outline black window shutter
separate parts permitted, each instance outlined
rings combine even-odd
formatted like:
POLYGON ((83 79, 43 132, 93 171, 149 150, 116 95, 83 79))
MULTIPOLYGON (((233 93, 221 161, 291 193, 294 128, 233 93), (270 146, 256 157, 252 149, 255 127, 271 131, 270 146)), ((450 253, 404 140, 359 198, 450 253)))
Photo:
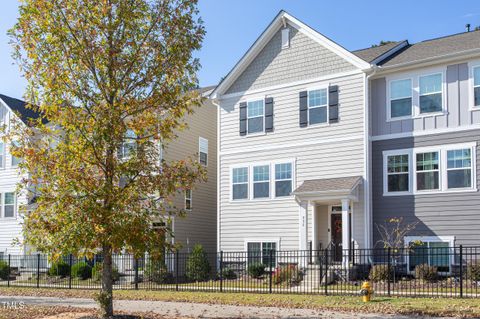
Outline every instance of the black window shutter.
POLYGON ((267 97, 269 98, 265 98, 265 132, 273 132, 273 98, 271 97, 267 97))
POLYGON ((303 91, 299 93, 299 123, 300 127, 306 127, 308 124, 308 93, 307 91, 303 91))
POLYGON ((339 118, 338 97, 338 86, 336 85, 331 85, 333 86, 329 86, 329 121, 330 123, 334 123, 338 122, 339 118))
POLYGON ((240 102, 239 113, 239 132, 241 136, 242 136, 246 135, 247 131, 247 104, 246 102, 242 102, 241 104, 240 102))

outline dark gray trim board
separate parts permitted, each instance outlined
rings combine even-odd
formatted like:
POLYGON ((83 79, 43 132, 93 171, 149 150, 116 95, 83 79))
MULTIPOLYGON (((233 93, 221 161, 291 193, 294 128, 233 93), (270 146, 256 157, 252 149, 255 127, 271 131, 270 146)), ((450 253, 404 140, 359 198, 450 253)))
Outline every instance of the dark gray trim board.
POLYGON ((372 178, 373 220, 374 224, 373 228, 374 244, 378 242, 379 236, 375 224, 380 224, 393 217, 402 217, 405 222, 419 222, 415 230, 410 236, 455 236, 455 244, 472 245, 480 245, 480 192, 467 192, 394 196, 383 196, 383 151, 388 150, 414 148, 430 146, 439 146, 447 144, 457 144, 473 142, 477 142, 476 152, 477 189, 480 178, 479 174, 480 130, 474 130, 451 133, 377 141, 372 143, 372 178))

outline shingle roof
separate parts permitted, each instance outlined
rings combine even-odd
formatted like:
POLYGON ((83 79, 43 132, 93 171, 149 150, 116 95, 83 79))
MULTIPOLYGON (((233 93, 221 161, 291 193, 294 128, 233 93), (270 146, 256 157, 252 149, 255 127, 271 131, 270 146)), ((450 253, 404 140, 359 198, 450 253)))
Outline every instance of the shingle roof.
POLYGON ((40 117, 40 113, 37 112, 29 108, 27 108, 27 103, 21 100, 14 98, 1 94, 0 93, 0 98, 7 104, 10 109, 19 115, 21 120, 28 125, 29 119, 37 119, 40 117))
POLYGON ((411 62, 420 61, 426 59, 444 56, 445 55, 476 49, 480 49, 480 31, 471 31, 424 41, 417 43, 408 45, 393 56, 381 62, 380 65, 385 66, 391 66, 411 62))
POLYGON ((383 54, 395 47, 403 42, 404 41, 398 41, 390 43, 374 47, 368 48, 352 51, 352 53, 367 62, 371 62, 383 54))
POLYGON ((322 179, 306 180, 292 193, 296 194, 307 193, 319 192, 338 191, 347 191, 351 190, 362 180, 362 176, 354 176, 352 177, 346 177, 334 178, 322 179))

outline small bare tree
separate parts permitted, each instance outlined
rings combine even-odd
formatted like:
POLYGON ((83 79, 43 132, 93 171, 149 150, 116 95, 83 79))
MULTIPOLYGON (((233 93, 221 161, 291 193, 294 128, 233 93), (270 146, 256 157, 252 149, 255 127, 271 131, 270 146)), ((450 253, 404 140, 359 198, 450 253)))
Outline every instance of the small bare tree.
MULTIPOLYGON (((392 218, 387 220, 382 224, 375 224, 378 232, 381 239, 376 242, 384 248, 391 248, 395 252, 402 248, 406 247, 404 241, 404 237, 409 233, 415 229, 419 222, 405 223, 402 218, 392 218)), ((417 244, 417 242, 411 242, 408 246, 417 244)))

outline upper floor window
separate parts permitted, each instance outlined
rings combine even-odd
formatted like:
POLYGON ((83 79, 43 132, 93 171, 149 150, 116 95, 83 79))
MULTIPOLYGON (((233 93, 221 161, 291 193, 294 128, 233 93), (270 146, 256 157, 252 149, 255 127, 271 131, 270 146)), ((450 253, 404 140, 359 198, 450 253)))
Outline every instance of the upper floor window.
POLYGON ((478 66, 473 68, 473 106, 475 107, 479 107, 480 105, 480 66, 478 66))
POLYGON ((270 173, 269 175, 270 165, 263 165, 259 166, 253 166, 253 198, 268 198, 270 195, 269 191, 270 187, 270 173))
POLYGON ((207 139, 200 137, 199 138, 199 161, 202 165, 207 166, 208 162, 208 139, 207 139))
POLYGON ((409 154, 396 154, 394 155, 387 155, 387 190, 390 194, 390 192, 409 192, 409 154))
POLYGON ((309 125, 321 123, 327 123, 328 118, 327 89, 320 89, 318 90, 314 90, 308 91, 308 121, 309 125))
POLYGON ((118 151, 118 157, 121 159, 125 159, 129 157, 135 152, 137 143, 136 144, 136 139, 137 137, 134 131, 130 129, 128 129, 125 134, 124 140, 118 151))
POLYGON ((395 118, 408 117, 412 115, 412 79, 405 79, 403 80, 390 81, 390 117, 395 118))
POLYGON ((255 101, 251 101, 247 103, 247 131, 249 134, 253 133, 264 132, 264 100, 257 100, 255 101))
POLYGON ((425 113, 440 112, 443 110, 442 101, 442 73, 435 74, 429 75, 419 77, 419 108, 421 114, 425 113))
POLYGON ((289 196, 292 190, 292 163, 282 163, 280 164, 275 164, 275 197, 289 196))
MULTIPOLYGON (((16 157, 12 155, 11 158, 11 166, 14 167, 18 166, 18 164, 23 160, 20 158, 16 157)), ((17 142, 13 142, 12 145, 14 147, 18 147, 18 143, 17 142)))
POLYGON ((11 192, 7 192, 7 193, 0 194, 0 197, 3 214, 2 216, 5 218, 10 218, 15 217, 15 213, 16 209, 15 208, 16 204, 15 193, 11 192))
POLYGON ((188 189, 186 190, 185 191, 185 209, 187 210, 191 210, 192 208, 192 191, 188 189))
POLYGON ((472 158, 471 149, 468 148, 464 149, 451 150, 447 151, 447 185, 449 189, 458 188, 470 188, 472 185, 472 158))
POLYGON ((0 143, 0 168, 4 168, 5 166, 5 154, 4 143, 0 143))
POLYGON ((232 198, 233 200, 242 199, 248 199, 248 167, 242 167, 238 168, 234 168, 232 171, 232 198))
POLYGON ((426 190, 439 190, 439 152, 427 152, 425 153, 416 153, 416 170, 417 186, 417 190, 421 191, 426 190))

